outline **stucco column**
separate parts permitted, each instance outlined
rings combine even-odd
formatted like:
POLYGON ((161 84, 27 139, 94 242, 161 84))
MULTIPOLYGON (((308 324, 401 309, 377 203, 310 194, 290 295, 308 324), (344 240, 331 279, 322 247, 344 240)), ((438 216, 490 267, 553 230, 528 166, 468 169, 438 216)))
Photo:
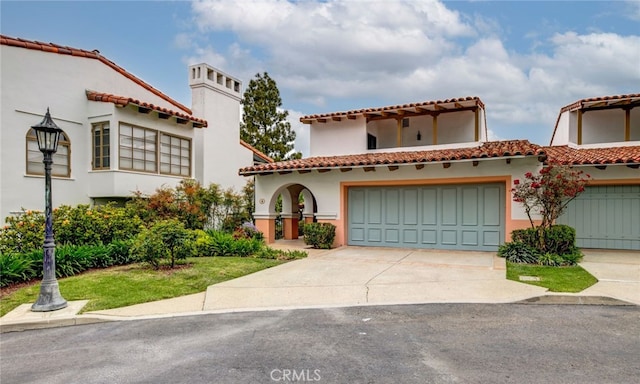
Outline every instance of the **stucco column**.
POLYGON ((255 226, 259 231, 263 233, 265 241, 268 245, 275 242, 276 225, 275 222, 277 215, 273 214, 258 214, 254 213, 255 226))
POLYGON ((314 214, 313 213, 309 213, 309 214, 306 213, 302 216, 304 216, 304 224, 313 223, 314 218, 314 214))
POLYGON ((283 222, 283 236, 285 240, 289 240, 298 239, 298 223, 299 219, 297 214, 282 214, 283 222))

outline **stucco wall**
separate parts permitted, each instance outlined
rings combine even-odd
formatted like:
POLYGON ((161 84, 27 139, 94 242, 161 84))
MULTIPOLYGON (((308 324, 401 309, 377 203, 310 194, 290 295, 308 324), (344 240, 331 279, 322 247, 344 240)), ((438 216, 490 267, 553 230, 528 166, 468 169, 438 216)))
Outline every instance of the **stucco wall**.
POLYGON ((240 98, 242 94, 241 83, 236 79, 223 73, 216 69, 205 64, 196 64, 189 68, 189 81, 192 91, 193 114, 208 121, 210 126, 195 132, 196 160, 198 170, 194 176, 205 185, 212 183, 218 184, 225 188, 233 188, 237 191, 241 190, 249 179, 238 175, 238 169, 253 165, 253 153, 248 149, 240 145, 240 98), (222 76, 224 84, 218 84, 217 77, 222 76), (231 89, 226 86, 227 80, 231 82, 231 89), (207 73, 211 73, 211 78, 207 78, 207 73), (238 87, 234 87, 233 83, 237 83, 238 87))
POLYGON ((314 122, 310 127, 310 157, 321 156, 329 156, 350 154, 365 153, 367 149, 367 142, 365 120, 362 116, 352 120, 347 119, 337 122, 329 119, 326 123, 322 123, 314 122))
POLYGON ((155 113, 147 115, 138 113, 134 107, 117 108, 113 103, 87 101, 85 90, 91 90, 135 98, 176 111, 177 107, 138 85, 97 60, 19 48, 1 45, 0 116, 0 172, 2 183, 0 194, 0 222, 10 214, 23 208, 40 210, 44 209, 44 177, 26 175, 26 135, 30 127, 40 122, 49 106, 53 120, 68 134, 71 145, 71 178, 53 178, 52 193, 53 205, 91 203, 91 197, 129 196, 136 189, 152 192, 161 184, 174 185, 180 178, 131 172, 91 171, 91 123, 109 121, 112 134, 110 143, 111 151, 112 169, 116 170, 118 154, 118 123, 122 120, 134 125, 164 131, 188 138, 193 138, 193 128, 175 123, 175 119, 166 120, 158 119, 155 113))
POLYGON ((506 230, 507 234, 514 228, 524 227, 529 224, 526 214, 520 205, 512 202, 509 190, 513 187, 513 179, 523 177, 524 173, 538 170, 540 165, 536 158, 511 159, 511 164, 506 164, 505 159, 481 161, 475 168, 471 161, 453 162, 450 168, 443 168, 442 164, 430 164, 419 170, 413 165, 401 166, 397 171, 391 171, 386 167, 377 167, 375 172, 366 172, 360 167, 348 172, 342 172, 338 169, 323 173, 314 172, 302 174, 296 173, 284 175, 276 174, 256 177, 256 213, 258 217, 272 217, 277 195, 286 187, 293 184, 301 184, 313 194, 317 203, 316 217, 320 220, 329 220, 340 225, 339 232, 344 233, 346 194, 345 187, 359 185, 413 185, 463 183, 504 182, 506 189, 506 230))

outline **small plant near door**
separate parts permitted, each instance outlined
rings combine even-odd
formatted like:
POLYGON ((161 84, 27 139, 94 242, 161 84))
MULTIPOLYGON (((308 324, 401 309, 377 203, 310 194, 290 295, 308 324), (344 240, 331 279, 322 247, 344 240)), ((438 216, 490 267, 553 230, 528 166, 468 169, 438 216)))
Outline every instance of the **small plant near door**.
POLYGON ((309 223, 304 225, 304 240, 305 244, 310 245, 314 248, 324 249, 328 249, 332 248, 335 237, 336 226, 330 223, 315 223, 309 223))
POLYGON ((531 228, 512 231, 512 242, 506 243, 499 248, 498 255, 512 262, 531 263, 534 258, 536 263, 543 265, 575 265, 583 255, 575 244, 575 229, 565 225, 555 225, 556 220, 563 214, 568 204, 583 192, 591 176, 566 165, 550 162, 537 173, 527 172, 522 180, 514 179, 512 191, 514 201, 522 204, 531 224, 531 228), (537 225, 532 215, 539 215, 541 219, 537 225))

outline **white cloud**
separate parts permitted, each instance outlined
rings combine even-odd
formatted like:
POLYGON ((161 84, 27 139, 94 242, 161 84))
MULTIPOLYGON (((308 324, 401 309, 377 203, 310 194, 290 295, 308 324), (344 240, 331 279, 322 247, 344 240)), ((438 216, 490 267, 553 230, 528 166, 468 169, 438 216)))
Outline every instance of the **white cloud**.
MULTIPOLYGON (((548 41, 536 35, 536 46, 544 46, 544 50, 522 53, 515 47, 508 47, 500 35, 506 27, 488 16, 464 15, 447 8, 446 4, 434 0, 414 1, 357 1, 337 0, 292 2, 280 0, 244 1, 204 0, 194 2, 192 7, 200 32, 214 31, 234 34, 236 40, 220 53, 202 41, 189 60, 205 61, 247 81, 256 73, 266 71, 275 79, 282 94, 298 108, 314 104, 318 109, 304 114, 328 112, 327 105, 338 105, 337 101, 348 102, 342 110, 477 95, 486 103, 488 124, 492 137, 525 138, 541 143, 547 143, 560 107, 582 98, 636 92, 640 80, 640 36, 603 33, 580 34, 572 31, 555 34, 548 41), (359 100, 375 100, 375 105, 360 105, 359 100), (536 127, 526 131, 519 127, 536 127)), ((293 117, 292 106, 284 105, 293 117)), ((292 127, 301 124, 292 118, 292 127)), ((640 8, 632 6, 633 11, 640 13, 640 8)))
POLYGON ((308 157, 310 152, 310 145, 309 126, 300 122, 300 118, 306 114, 293 110, 288 110, 289 114, 287 120, 296 134, 296 137, 294 145, 294 150, 302 153, 303 157, 308 157))

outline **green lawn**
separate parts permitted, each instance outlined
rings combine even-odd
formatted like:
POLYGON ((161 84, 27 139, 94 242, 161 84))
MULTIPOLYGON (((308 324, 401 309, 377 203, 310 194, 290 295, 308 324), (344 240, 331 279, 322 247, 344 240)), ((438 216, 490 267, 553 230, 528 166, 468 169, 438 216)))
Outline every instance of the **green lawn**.
MULTIPOLYGON (((134 264, 87 272, 73 277, 59 279, 60 292, 66 300, 90 300, 82 312, 115 308, 136 304, 181 296, 205 291, 209 285, 232 279, 278 265, 285 262, 269 259, 230 257, 201 257, 186 259, 187 265, 171 270, 154 270, 140 264, 134 264)), ((3 316, 21 304, 35 302, 39 291, 39 282, 0 297, 0 316, 3 316)))
POLYGON ((579 266, 561 267, 556 267, 521 264, 507 262, 507 279, 515 281, 540 286, 547 288, 553 292, 579 292, 591 286, 597 282, 597 279, 588 272, 579 266), (520 276, 538 277, 540 281, 521 281, 520 276))

